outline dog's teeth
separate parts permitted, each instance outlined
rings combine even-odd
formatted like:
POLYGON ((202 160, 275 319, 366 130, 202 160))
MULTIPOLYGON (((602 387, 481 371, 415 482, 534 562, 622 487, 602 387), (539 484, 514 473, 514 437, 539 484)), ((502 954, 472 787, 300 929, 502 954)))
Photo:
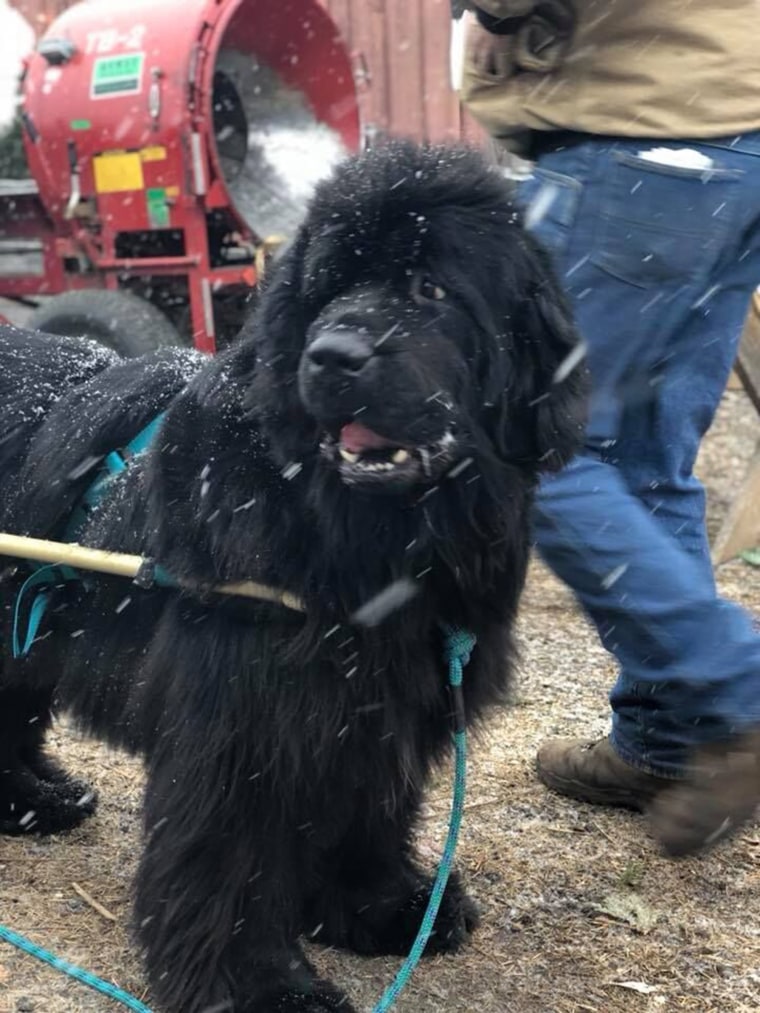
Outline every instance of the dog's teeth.
POLYGON ((365 472, 387 472, 391 471, 395 468, 396 464, 400 464, 409 459, 410 455, 408 451, 401 449, 396 451, 393 456, 391 461, 368 460, 363 458, 361 454, 355 453, 339 446, 339 452, 342 459, 353 465, 358 469, 365 472))

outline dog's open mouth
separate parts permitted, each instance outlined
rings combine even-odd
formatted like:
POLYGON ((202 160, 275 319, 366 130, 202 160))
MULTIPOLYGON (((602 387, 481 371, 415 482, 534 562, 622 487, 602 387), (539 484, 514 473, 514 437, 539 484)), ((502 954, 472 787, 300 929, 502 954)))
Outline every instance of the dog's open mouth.
POLYGON ((455 458, 456 440, 452 432, 448 431, 439 439, 429 444, 417 446, 387 438, 358 422, 352 422, 338 428, 334 434, 326 434, 321 444, 321 451, 326 458, 337 465, 341 477, 346 484, 405 487, 413 484, 434 482, 451 466, 455 458))

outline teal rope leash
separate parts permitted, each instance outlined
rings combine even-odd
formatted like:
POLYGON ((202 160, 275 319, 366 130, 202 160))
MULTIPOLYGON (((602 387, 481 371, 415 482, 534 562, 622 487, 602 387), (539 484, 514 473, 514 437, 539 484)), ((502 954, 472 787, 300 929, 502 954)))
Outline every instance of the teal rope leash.
POLYGON ((473 635, 463 630, 446 627, 445 653, 449 668, 448 676, 453 698, 454 712, 455 777, 449 828, 444 850, 430 897, 420 928, 409 954, 391 984, 373 1009, 372 1013, 384 1013, 391 1008, 409 981, 420 960, 426 945, 431 935, 453 864, 463 813, 466 782, 466 741, 464 700, 462 690, 463 668, 468 662, 476 641, 473 635))
POLYGON ((21 950, 33 956, 97 991, 107 996, 136 1013, 151 1013, 150 1009, 140 1001, 123 990, 96 976, 58 957, 19 934, 0 924, 0 938, 21 950))
MULTIPOLYGON (((476 641, 474 636, 465 631, 446 627, 445 655, 448 665, 448 679, 452 693, 454 708, 455 777, 450 822, 444 850, 428 904, 419 931, 408 956, 391 984, 373 1009, 372 1013, 385 1013, 390 1010, 413 974, 431 935, 453 864, 463 813, 466 782, 466 743, 464 699, 462 691, 463 669, 468 662, 476 641)), ((19 934, 0 924, 0 938, 137 1013, 152 1013, 149 1007, 125 991, 58 957, 19 934)))

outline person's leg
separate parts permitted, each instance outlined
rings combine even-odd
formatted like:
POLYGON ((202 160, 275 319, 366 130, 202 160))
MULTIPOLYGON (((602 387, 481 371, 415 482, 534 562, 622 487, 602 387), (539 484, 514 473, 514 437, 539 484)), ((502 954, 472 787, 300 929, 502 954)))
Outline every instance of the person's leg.
POLYGON ((711 425, 735 359, 737 345, 748 310, 748 297, 760 276, 760 240, 741 251, 731 250, 722 268, 715 271, 709 287, 686 314, 677 337, 672 341, 667 360, 661 364, 658 381, 649 404, 623 408, 617 445, 608 452, 625 477, 628 487, 649 509, 659 522, 703 568, 705 584, 714 582, 705 522, 705 492, 693 471, 700 443, 711 425))
POLYGON ((533 183, 533 209, 547 204, 545 188, 553 185, 560 196, 544 215, 533 214, 535 230, 552 248, 575 303, 579 324, 588 344, 595 389, 587 449, 567 470, 543 484, 536 512, 536 539, 545 558, 573 589, 622 667, 612 698, 614 713, 613 743, 619 755, 636 767, 666 776, 682 774, 688 754, 701 743, 726 739, 739 729, 760 722, 760 642, 742 611, 716 598, 706 549, 701 492, 690 473, 695 452, 721 393, 752 287, 760 246, 758 197, 760 159, 727 155, 728 169, 700 183, 693 175, 652 170, 623 145, 622 159, 590 142, 577 151, 554 153, 543 159, 544 186, 533 183), (581 190, 552 178, 551 172, 573 175, 581 190), (711 300, 711 329, 698 326, 711 300), (575 196, 574 214, 567 214, 567 193, 575 196), (722 334, 724 343, 717 349, 710 342, 722 334), (746 175, 735 175, 740 162, 746 175))
POLYGON ((612 741, 619 755, 631 765, 666 778, 680 775, 695 745, 724 738, 741 727, 760 722, 760 639, 752 630, 749 618, 737 607, 718 599, 705 579, 702 566, 671 537, 645 505, 632 496, 619 469, 588 454, 580 456, 558 476, 543 484, 536 513, 535 530, 541 553, 555 572, 568 583, 597 627, 603 643, 616 657, 622 668, 611 696, 613 711, 612 741))

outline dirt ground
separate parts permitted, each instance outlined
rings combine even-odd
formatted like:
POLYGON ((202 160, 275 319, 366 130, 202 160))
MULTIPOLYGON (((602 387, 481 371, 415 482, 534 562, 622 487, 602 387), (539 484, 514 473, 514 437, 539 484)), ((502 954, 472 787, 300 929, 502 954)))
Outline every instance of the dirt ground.
MULTIPOLYGON (((671 1013, 756 1013, 760 1008, 760 827, 754 826, 726 847, 707 857, 675 862, 660 857, 640 817, 582 805, 551 796, 532 775, 532 758, 541 739, 556 734, 598 736, 607 729, 606 697, 614 669, 565 591, 541 566, 533 566, 520 622, 523 655, 516 706, 493 717, 488 733, 473 747, 466 819, 458 861, 483 910, 483 927, 462 954, 425 962, 396 1008, 402 1013, 453 1011, 473 1013, 671 1013)), ((127 936, 129 884, 137 856, 141 774, 140 765, 93 742, 79 740, 61 723, 54 734, 56 747, 72 770, 95 783, 101 798, 98 816, 70 836, 42 839, 0 840, 0 921, 148 1001, 136 949, 127 936), (76 884, 114 915, 113 921, 99 913, 75 890, 76 884)), ((104 1013, 121 1008, 0 942, 0 1013, 104 1013)), ((719 524, 758 437, 757 417, 742 392, 728 391, 699 466, 709 489, 711 531, 719 524)), ((370 1009, 397 969, 398 960, 365 960, 314 949, 315 962, 344 985, 361 1009, 370 1009)), ((448 813, 450 772, 445 771, 431 790, 420 845, 432 866, 440 853, 448 813)), ((760 570, 736 561, 720 568, 721 590, 760 615, 760 570)))

